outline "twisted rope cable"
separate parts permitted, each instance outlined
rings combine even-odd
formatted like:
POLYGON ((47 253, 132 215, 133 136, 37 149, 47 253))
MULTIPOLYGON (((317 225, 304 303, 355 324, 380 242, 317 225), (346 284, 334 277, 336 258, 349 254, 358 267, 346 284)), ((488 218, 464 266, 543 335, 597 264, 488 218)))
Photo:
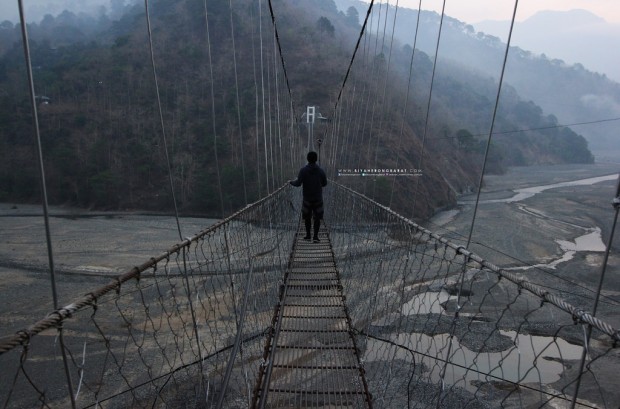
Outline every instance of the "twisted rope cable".
POLYGON ((544 301, 553 305, 570 314, 576 323, 582 323, 589 324, 610 337, 615 342, 620 342, 620 331, 609 324, 597 318, 590 313, 572 305, 561 298, 547 290, 520 277, 516 274, 505 270, 486 260, 474 253, 468 250, 463 246, 452 242, 446 238, 427 229, 421 226, 409 219, 397 213, 388 207, 380 204, 364 195, 334 181, 329 181, 335 186, 348 192, 381 209, 402 222, 419 232, 440 243, 489 270, 535 295, 544 301))
MULTIPOLYGON (((289 79, 283 54, 278 30, 271 0, 268 0, 268 4, 274 32, 279 56, 284 75, 288 93, 290 99, 293 112, 295 112, 295 106, 290 85, 289 79)), ((296 115, 293 115, 293 120, 296 125, 297 119, 296 115)))
POLYGON ((84 308, 95 304, 98 299, 112 291, 120 292, 122 284, 135 278, 139 278, 141 273, 156 266, 160 262, 189 247, 192 243, 200 240, 207 235, 219 229, 249 211, 268 201, 272 200, 286 189, 292 189, 288 182, 268 196, 248 205, 225 219, 205 229, 194 236, 174 245, 168 250, 160 255, 149 260, 112 279, 109 283, 79 298, 70 304, 51 312, 47 316, 26 329, 21 330, 12 335, 0 341, 0 355, 5 353, 23 344, 36 335, 48 329, 58 327, 65 320, 84 308))

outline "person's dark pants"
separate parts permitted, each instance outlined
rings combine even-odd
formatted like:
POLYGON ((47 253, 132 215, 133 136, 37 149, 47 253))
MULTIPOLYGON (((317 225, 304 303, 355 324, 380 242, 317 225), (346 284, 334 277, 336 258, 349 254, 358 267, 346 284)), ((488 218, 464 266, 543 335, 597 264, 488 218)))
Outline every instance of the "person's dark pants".
POLYGON ((309 239, 311 231, 312 223, 312 218, 314 218, 314 239, 318 239, 318 234, 320 227, 320 222, 323 217, 324 210, 323 209, 323 201, 315 202, 311 202, 304 200, 302 207, 302 217, 305 222, 306 234, 306 238, 309 239))

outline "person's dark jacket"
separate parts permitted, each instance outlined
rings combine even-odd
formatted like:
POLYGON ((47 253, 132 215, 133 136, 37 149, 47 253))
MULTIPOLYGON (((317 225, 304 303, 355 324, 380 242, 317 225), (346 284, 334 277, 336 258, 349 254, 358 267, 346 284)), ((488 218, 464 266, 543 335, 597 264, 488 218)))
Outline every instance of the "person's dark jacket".
POLYGON ((322 201, 322 187, 326 186, 327 180, 325 173, 316 163, 309 163, 300 170, 297 179, 293 181, 290 181, 290 184, 297 187, 303 186, 303 200, 310 202, 318 202, 322 201))

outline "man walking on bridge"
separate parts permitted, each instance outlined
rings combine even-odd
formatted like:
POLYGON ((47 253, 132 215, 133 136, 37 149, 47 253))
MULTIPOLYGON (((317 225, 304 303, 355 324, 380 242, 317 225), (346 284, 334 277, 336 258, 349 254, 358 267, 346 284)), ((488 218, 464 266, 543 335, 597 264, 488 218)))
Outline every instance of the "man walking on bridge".
POLYGON ((300 170, 296 180, 291 180, 289 183, 294 186, 298 187, 303 185, 303 193, 302 216, 305 222, 306 235, 303 239, 310 240, 311 236, 312 216, 314 216, 314 229, 313 242, 317 243, 320 242, 318 235, 320 227, 320 221, 323 217, 324 210, 323 207, 322 188, 327 185, 327 179, 325 173, 317 164, 318 154, 311 150, 307 155, 308 164, 302 168, 300 170))

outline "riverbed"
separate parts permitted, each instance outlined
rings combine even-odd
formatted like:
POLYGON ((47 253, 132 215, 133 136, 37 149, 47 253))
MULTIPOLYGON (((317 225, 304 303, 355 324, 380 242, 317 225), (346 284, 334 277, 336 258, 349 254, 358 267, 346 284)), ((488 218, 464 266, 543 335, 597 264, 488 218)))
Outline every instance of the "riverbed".
MULTIPOLYGON (((50 212, 50 228, 59 306, 64 306, 86 293, 109 282, 111 278, 125 272, 162 253, 181 241, 175 218, 171 216, 147 215, 131 212, 93 212, 75 208, 51 207, 50 212)), ((41 206, 2 203, 0 209, 0 337, 11 333, 32 324, 54 310, 45 229, 41 206)), ((214 219, 190 217, 181 217, 179 223, 184 238, 193 236, 214 223, 214 219)))
MULTIPOLYGON (((600 276, 605 245, 609 237, 614 212, 610 203, 615 193, 618 165, 604 164, 583 166, 553 166, 510 169, 507 175, 486 177, 477 214, 473 216, 475 195, 459 197, 459 206, 437 215, 425 226, 465 246, 473 222, 471 249, 486 259, 548 289, 575 305, 590 312, 600 276)), ((68 304, 77 297, 109 281, 111 277, 162 253, 180 240, 175 219, 169 216, 142 215, 133 213, 96 213, 76 209, 52 208, 51 226, 60 305, 68 304)), ((3 335, 22 329, 53 310, 43 221, 40 207, 0 203, 0 326, 3 335)), ((522 361, 538 356, 550 340, 546 335, 525 335, 503 330, 502 336, 512 339, 516 347, 506 351, 483 354, 486 366, 478 368, 480 372, 492 371, 500 360, 506 373, 522 361)), ((617 232, 610 258, 598 315, 616 328, 620 328, 620 260, 618 254, 620 237, 617 232)), ((558 337, 553 344, 554 349, 543 352, 548 359, 540 362, 534 382, 549 383, 557 381, 564 367, 557 359, 578 360, 581 348, 558 337)), ((456 298, 444 291, 423 293, 410 299, 402 308, 402 313, 446 315, 445 307, 456 298)), ((212 224, 212 219, 180 218, 182 237, 190 237, 212 224)), ((458 365, 449 368, 453 380, 461 379, 464 387, 474 392, 478 374, 461 372, 458 365)), ((416 334, 429 347, 446 344, 446 333, 431 336, 416 334)), ((465 346, 455 344, 466 361, 479 352, 470 352, 465 346)), ((410 335, 400 334, 391 341, 406 345, 412 342, 410 335)), ((531 323, 553 322, 554 317, 532 317, 528 318, 531 323)), ((373 358, 371 354, 365 358, 371 363, 373 358)))
MULTIPOLYGON (((550 288, 585 310, 592 310, 594 294, 600 279, 606 245, 610 237, 614 211, 611 201, 615 195, 620 165, 607 163, 591 165, 566 165, 511 168, 506 175, 485 176, 477 213, 474 218, 475 194, 461 197, 457 208, 440 213, 427 223, 426 227, 465 245, 473 222, 470 249, 501 267, 518 272, 531 281, 550 288)), ((616 232, 603 286, 602 313, 615 327, 620 326, 620 258, 617 251, 620 247, 620 235, 616 232)))

